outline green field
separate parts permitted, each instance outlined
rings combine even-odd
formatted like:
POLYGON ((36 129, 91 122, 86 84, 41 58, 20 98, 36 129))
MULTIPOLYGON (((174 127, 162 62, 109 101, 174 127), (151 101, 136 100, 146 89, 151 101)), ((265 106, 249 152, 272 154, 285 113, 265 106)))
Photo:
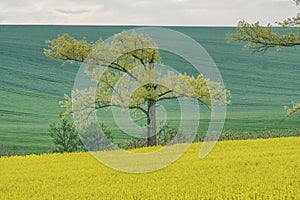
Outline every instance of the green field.
MULTIPOLYGON (((100 36, 104 39, 123 30, 135 27, 110 26, 0 26, 0 75, 0 145, 7 145, 20 150, 24 150, 29 153, 33 152, 38 153, 51 151, 52 146, 51 139, 47 134, 50 123, 59 121, 58 115, 63 109, 59 107, 58 101, 62 100, 64 92, 69 94, 73 86, 73 82, 79 66, 75 64, 61 67, 61 63, 44 56, 42 51, 46 46, 44 41, 55 38, 59 34, 68 33, 78 39, 84 37, 95 42, 100 36)), ((294 48, 284 49, 280 52, 272 50, 263 54, 253 54, 248 50, 242 49, 242 44, 229 43, 225 40, 227 32, 234 32, 236 28, 196 27, 169 27, 191 37, 200 43, 208 52, 217 64, 222 75, 225 86, 231 91, 233 104, 229 106, 224 131, 229 131, 239 135, 248 132, 260 133, 268 130, 277 131, 293 135, 293 130, 299 128, 300 119, 296 117, 285 118, 284 106, 300 99, 300 80, 299 49, 294 48)), ((185 60, 162 51, 163 63, 182 71, 193 75, 194 71, 185 60)), ((123 137, 113 121, 109 113, 99 113, 100 118, 111 128, 117 140, 123 137)), ((171 125, 176 125, 178 121, 177 109, 170 102, 168 113, 168 119, 171 125)), ((205 110, 199 131, 205 132, 209 116, 205 110)))

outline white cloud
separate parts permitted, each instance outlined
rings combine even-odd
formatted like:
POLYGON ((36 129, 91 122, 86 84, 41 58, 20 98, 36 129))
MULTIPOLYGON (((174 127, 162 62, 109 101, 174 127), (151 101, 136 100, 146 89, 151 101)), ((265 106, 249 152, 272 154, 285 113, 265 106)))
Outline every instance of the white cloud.
POLYGON ((236 25, 239 20, 243 19, 247 21, 254 22, 258 20, 265 24, 272 22, 281 21, 286 18, 294 16, 298 11, 292 0, 219 0, 141 0, 137 1, 129 0, 88 0, 84 1, 78 0, 54 0, 50 1, 30 0, 12 0, 8 1, 0 1, 1 12, 0 19, 0 24, 92 24, 99 25, 103 24, 114 25, 122 24, 157 25, 236 25))

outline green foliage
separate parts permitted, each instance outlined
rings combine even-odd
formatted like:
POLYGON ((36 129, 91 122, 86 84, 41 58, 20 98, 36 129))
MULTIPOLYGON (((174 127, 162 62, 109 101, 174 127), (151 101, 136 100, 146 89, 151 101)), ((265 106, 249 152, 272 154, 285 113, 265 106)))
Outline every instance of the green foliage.
POLYGON ((113 138, 111 130, 104 124, 100 122, 101 123, 97 123, 85 124, 85 127, 80 134, 80 137, 82 141, 86 148, 90 151, 98 151, 111 149, 115 148, 112 145, 113 141, 113 138))
POLYGON ((278 50, 283 47, 291 47, 295 46, 300 45, 300 32, 296 33, 290 32, 291 33, 282 34, 275 32, 273 26, 269 25, 265 27, 260 25, 259 22, 252 24, 250 24, 244 21, 240 21, 237 29, 236 33, 227 34, 230 42, 237 42, 242 41, 248 43, 244 47, 252 50, 255 52, 264 52, 271 48, 275 48, 278 50))
MULTIPOLYGON (((50 48, 44 50, 45 55, 60 60, 71 62, 75 61, 79 62, 83 62, 83 58, 89 54, 88 60, 84 61, 88 64, 85 69, 86 73, 92 76, 95 81, 99 82, 100 87, 97 88, 96 103, 96 109, 113 106, 118 106, 131 109, 138 109, 143 110, 148 99, 157 101, 185 96, 196 99, 210 105, 212 100, 217 101, 224 101, 224 96, 219 85, 209 80, 205 79, 201 76, 193 77, 183 74, 178 75, 171 72, 164 76, 165 80, 169 81, 163 84, 148 84, 163 76, 161 72, 154 69, 154 63, 160 63, 160 57, 158 49, 148 36, 141 35, 136 33, 129 34, 121 33, 115 35, 112 42, 107 44, 100 40, 95 43, 88 43, 84 40, 77 40, 66 34, 51 41, 46 41, 50 48), (117 90, 115 86, 120 77, 125 74, 129 77, 127 85, 132 81, 137 81, 144 86, 138 89, 133 95, 129 102, 125 103, 123 98, 128 96, 126 92, 128 92, 126 83, 122 82, 123 87, 117 90), (105 67, 105 71, 103 76, 99 77, 99 73, 96 68, 100 66, 105 67), (112 92, 117 93, 119 98, 114 99, 114 105, 111 105, 112 92), (143 66, 138 69, 130 71, 140 65, 143 66), (208 88, 213 88, 210 95, 208 88), (193 89, 187 89, 190 85, 193 89), (77 56, 78 53, 82 56, 77 56)), ((94 89, 81 91, 73 91, 72 96, 85 96, 90 93, 94 92, 94 89)), ((69 108, 71 105, 71 98, 67 96, 64 106, 69 108)), ((85 103, 86 99, 82 98, 81 104, 85 103)))
POLYGON ((179 129, 176 127, 171 127, 167 124, 166 124, 160 128, 157 134, 158 136, 158 143, 161 145, 165 145, 169 144, 173 139, 174 141, 174 139, 177 134, 179 135, 180 133, 179 134, 179 129))
MULTIPOLYGON (((300 136, 300 130, 298 129, 279 130, 275 130, 264 128, 266 129, 260 130, 247 131, 243 133, 235 131, 229 130, 222 132, 222 133, 219 139, 220 141, 233 140, 241 140, 258 139, 275 138, 289 136, 300 136)), ((186 136, 176 127, 168 126, 170 125, 166 124, 161 127, 157 134, 158 138, 158 144, 162 146, 174 144, 181 143, 181 139, 186 136)), ((147 146, 147 142, 145 139, 137 138, 131 138, 131 139, 119 145, 120 148, 125 149, 132 149, 139 148, 147 146)), ((197 134, 194 140, 196 142, 203 141, 206 135, 197 134)))
POLYGON ((147 140, 143 138, 136 138, 132 137, 132 138, 119 144, 118 145, 119 148, 127 150, 132 149, 140 148, 148 146, 147 145, 147 140))
MULTIPOLYGON (((300 13, 296 13, 298 14, 294 17, 290 18, 288 18, 282 22, 278 23, 280 25, 284 27, 299 27, 300 25, 300 13)), ((294 0, 297 6, 299 6, 300 4, 300 0, 294 0)))
MULTIPOLYGON (((241 140, 260 139, 274 138, 285 137, 299 137, 300 135, 300 130, 299 128, 293 129, 288 129, 282 130, 276 129, 266 128, 262 130, 257 130, 242 132, 237 131, 229 130, 224 131, 220 136, 219 141, 234 140, 241 140)), ((197 134, 195 139, 194 142, 204 141, 205 135, 203 135, 197 134)))
POLYGON ((50 124, 49 135, 52 137, 55 147, 53 151, 62 153, 63 152, 72 152, 83 151, 85 150, 84 146, 81 141, 75 127, 73 123, 69 122, 67 118, 60 117, 61 121, 62 122, 58 125, 54 123, 50 124))
MULTIPOLYGON (((262 26, 257 22, 253 24, 248 23, 244 21, 239 21, 238 26, 236 33, 231 33, 227 35, 229 36, 228 40, 232 42, 245 42, 249 43, 243 47, 251 49, 255 52, 264 52, 270 48, 274 48, 274 47, 278 50, 283 47, 291 47, 295 46, 300 45, 300 31, 297 33, 291 32, 284 34, 279 33, 274 31, 274 28, 270 24, 266 26, 262 26)), ((293 27, 300 27, 300 12, 295 17, 286 19, 282 22, 276 22, 284 28, 293 27)), ((299 7, 300 0, 294 0, 299 7)))
MULTIPOLYGON (((172 127, 167 124, 166 124, 161 127, 160 127, 158 132, 157 133, 158 145, 165 146, 165 145, 169 145, 178 143, 182 142, 179 140, 183 138, 183 135, 177 127, 172 127), (174 139, 178 138, 177 139, 177 140, 174 139)), ((120 148, 125 149, 133 149, 137 148, 146 147, 147 145, 147 143, 146 139, 140 138, 136 138, 132 137, 132 138, 120 144, 119 145, 120 148)))
MULTIPOLYGON (((271 48, 275 48, 279 50, 283 47, 294 47, 300 45, 300 31, 296 32, 292 32, 292 31, 288 33, 282 34, 275 32, 273 26, 269 25, 265 27, 260 25, 259 22, 252 24, 248 23, 244 21, 239 21, 238 26, 236 33, 232 33, 228 34, 228 41, 233 42, 248 42, 244 47, 253 50, 253 52, 264 52, 271 48)), ((277 22, 282 28, 286 28, 293 27, 300 28, 300 12, 295 17, 286 19, 282 22, 277 22)), ((288 115, 291 115, 300 112, 300 103, 295 103, 292 108, 287 108, 288 115)), ((298 7, 300 4, 300 0, 294 0, 298 7)))
POLYGON ((1 145, 0 148, 0 157, 4 156, 8 156, 11 155, 11 150, 6 147, 7 146, 1 145))
POLYGON ((59 125, 53 123, 50 125, 49 134, 52 138, 55 145, 54 152, 72 152, 85 151, 87 150, 92 151, 96 151, 104 149, 107 149, 107 145, 109 145, 113 142, 113 138, 111 130, 106 126, 102 123, 96 123, 89 125, 87 129, 79 134, 76 130, 75 123, 71 122, 61 114, 60 116, 61 122, 59 125), (102 134, 99 133, 99 127, 102 132, 102 134))
MULTIPOLYGON (((130 35, 122 33, 115 35, 112 42, 107 44, 100 40, 88 47, 87 43, 84 39, 79 41, 66 34, 48 42, 49 49, 45 49, 45 55, 68 62, 78 61, 83 63, 83 59, 77 59, 77 48, 81 55, 86 55, 90 53, 88 58, 84 61, 88 64, 84 71, 91 76, 93 80, 98 82, 99 86, 96 91, 96 102, 91 102, 85 97, 90 96, 94 93, 94 88, 78 91, 73 91, 72 96, 77 98, 78 106, 87 107, 87 104, 95 103, 96 107, 91 107, 89 111, 85 109, 88 112, 98 109, 114 106, 121 107, 133 110, 139 110, 145 113, 148 100, 160 101, 174 98, 183 97, 193 98, 205 104, 210 105, 214 102, 219 101, 224 101, 226 98, 219 84, 199 76, 195 78, 186 74, 175 74, 170 72, 166 75, 162 75, 160 70, 154 70, 154 63, 160 63, 160 58, 158 49, 149 37, 134 33, 130 35), (128 94, 130 85, 134 81, 140 82, 138 83, 145 86, 139 88, 132 94, 128 94), (100 77, 98 70, 99 65, 105 68, 104 73, 100 77), (115 85, 122 77, 122 88, 115 85), (158 78, 165 81, 161 84, 155 84, 158 78), (124 98, 131 96, 130 101, 124 98), (112 100, 113 93, 117 94, 112 100), (137 65, 143 67, 136 69, 137 65), (79 48, 82 46, 86 48, 79 48)), ((66 108, 66 114, 71 113, 72 102, 72 98, 65 94, 65 101, 60 103, 66 108)))
POLYGON ((300 112, 300 103, 294 103, 292 107, 291 108, 287 107, 286 107, 288 114, 288 115, 292 115, 296 113, 300 112))
POLYGON ((48 44, 49 49, 44 49, 44 54, 47 56, 52 57, 58 60, 62 60, 70 62, 79 61, 83 62, 84 60, 90 52, 93 44, 92 43, 88 43, 85 39, 79 40, 77 40, 67 34, 63 34, 65 35, 60 36, 56 39, 51 41, 49 40, 45 42, 48 44))
MULTIPOLYGON (((65 116, 75 111, 71 109, 76 107, 76 116, 88 116, 98 109, 111 107, 115 106, 134 111, 139 111, 146 115, 147 119, 148 133, 148 145, 152 146, 157 144, 156 137, 156 126, 155 107, 156 103, 160 101, 185 97, 198 101, 210 107, 213 103, 228 103, 226 91, 219 84, 204 78, 200 75, 196 77, 190 76, 186 74, 176 74, 172 71, 165 74, 159 69, 156 68, 155 63, 161 63, 158 47, 152 41, 150 37, 140 34, 134 32, 130 34, 123 32, 115 35, 110 43, 104 43, 101 39, 95 43, 89 43, 85 40, 77 40, 66 34, 51 41, 46 41, 50 48, 44 50, 45 55, 60 60, 67 62, 73 62, 75 61, 86 64, 84 70, 87 75, 90 75, 92 80, 98 83, 98 88, 90 88, 82 90, 74 90, 71 97, 65 95, 65 102, 62 102, 62 106, 66 107, 65 116), (131 91, 132 83, 137 83, 140 87, 133 92, 131 91), (96 90, 96 95, 93 99, 93 97, 96 90)), ((89 137, 94 137, 89 134, 95 130, 90 130, 88 136, 84 136, 87 141, 91 141, 89 137)), ((99 149, 96 144, 91 144, 92 148, 99 149)), ((82 122, 87 119, 81 119, 82 122)))
POLYGON ((273 138, 283 137, 292 136, 300 136, 300 130, 297 128, 298 129, 279 130, 265 129, 260 131, 256 130, 252 131, 248 131, 242 134, 236 133, 232 131, 227 131, 222 133, 220 139, 221 140, 242 140, 255 139, 262 138, 260 139, 273 138))
POLYGON ((0 145, 0 157, 7 156, 25 155, 26 153, 25 151, 17 150, 15 148, 5 145, 0 145))

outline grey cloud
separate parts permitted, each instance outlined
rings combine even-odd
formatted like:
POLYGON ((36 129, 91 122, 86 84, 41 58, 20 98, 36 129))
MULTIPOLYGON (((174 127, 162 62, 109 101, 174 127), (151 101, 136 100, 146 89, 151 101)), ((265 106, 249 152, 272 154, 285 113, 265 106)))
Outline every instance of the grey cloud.
POLYGON ((67 14, 81 14, 93 11, 91 10, 68 10, 60 9, 56 8, 55 10, 60 13, 67 14))

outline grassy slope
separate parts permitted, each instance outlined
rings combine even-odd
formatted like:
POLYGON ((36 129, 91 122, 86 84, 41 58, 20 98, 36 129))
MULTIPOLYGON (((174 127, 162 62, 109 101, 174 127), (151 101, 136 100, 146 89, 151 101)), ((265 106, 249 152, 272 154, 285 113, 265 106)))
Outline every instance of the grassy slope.
MULTIPOLYGON (((86 36, 88 40, 95 40, 100 36, 106 38, 129 27, 99 27, 45 26, 0 26, 0 75, 0 144, 11 145, 18 149, 24 149, 28 152, 42 152, 51 150, 51 142, 47 134, 49 124, 58 120, 58 114, 61 110, 57 102, 62 99, 64 93, 70 93, 77 70, 78 65, 60 67, 60 63, 45 57, 42 52, 45 47, 44 41, 55 37, 59 34, 68 33, 79 38, 86 36)), ((272 51, 262 55, 258 54, 252 55, 249 51, 243 50, 239 44, 228 44, 225 39, 227 33, 235 30, 231 28, 173 28, 192 37, 205 47, 217 64, 222 74, 225 84, 231 91, 233 98, 233 103, 228 109, 228 115, 226 120, 225 129, 240 133, 251 131, 269 129, 293 129, 299 127, 298 119, 294 118, 285 119, 283 106, 300 98, 300 92, 298 88, 300 82, 299 78, 300 70, 298 59, 299 49, 286 49, 279 53, 272 51)), ((167 53, 163 53, 163 62, 182 71, 193 72, 185 61, 177 57, 172 57, 167 53)), ((119 133, 109 114, 100 114, 118 137, 119 133)), ((170 122, 175 124, 178 119, 175 108, 171 105, 169 109, 171 114, 168 115, 170 122)), ((205 131, 205 126, 208 116, 206 116, 201 129, 205 131)))

